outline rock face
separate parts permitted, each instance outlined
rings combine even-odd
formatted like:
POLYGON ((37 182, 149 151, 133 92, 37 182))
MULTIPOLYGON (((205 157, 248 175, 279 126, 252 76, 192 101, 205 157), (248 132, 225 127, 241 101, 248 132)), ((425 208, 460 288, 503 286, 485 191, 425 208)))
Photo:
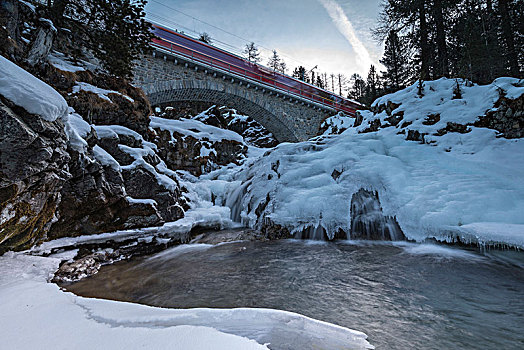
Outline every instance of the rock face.
POLYGON ((61 189, 63 185, 70 177, 68 165, 70 157, 67 151, 67 137, 64 131, 64 126, 60 120, 50 122, 31 114, 7 101, 0 96, 0 246, 0 254, 9 249, 28 247, 44 234, 48 229, 55 216, 56 207, 61 199, 61 189))
POLYGON ((485 116, 481 116, 478 121, 474 124, 475 126, 491 128, 497 130, 506 138, 519 138, 524 137, 524 95, 523 95, 516 99, 509 99, 505 97, 501 97, 495 104, 495 109, 487 112, 485 116))
POLYGON ((85 77, 80 81, 96 86, 105 90, 119 92, 120 94, 111 93, 107 95, 110 101, 102 99, 93 92, 85 91, 80 91, 66 97, 68 104, 76 110, 81 115, 88 117, 90 123, 97 125, 122 125, 143 135, 147 133, 147 127, 149 123, 149 116, 151 113, 151 108, 147 99, 141 90, 133 87, 125 80, 109 76, 104 74, 90 76, 85 77))
POLYGON ((45 19, 39 19, 39 27, 35 36, 31 44, 29 51, 27 55, 27 62, 31 67, 41 62, 46 58, 50 51, 54 39, 56 35, 56 29, 49 20, 45 19))
POLYGON ((233 132, 206 125, 199 121, 188 119, 182 119, 176 121, 158 117, 154 117, 150 127, 153 133, 151 138, 158 147, 157 154, 170 169, 179 169, 188 171, 197 176, 231 163, 238 164, 246 156, 247 148, 240 136, 233 132))
POLYGON ((76 112, 52 122, 31 114, 0 95, 0 254, 7 250, 27 248, 39 240, 99 233, 142 227, 158 226, 167 221, 174 221, 184 216, 184 211, 187 207, 174 171, 170 170, 156 154, 156 145, 144 141, 151 132, 148 127, 151 108, 142 92, 124 80, 80 69, 75 72, 61 70, 49 64, 36 61, 35 66, 27 69, 50 85, 64 97, 70 106, 75 106, 76 112), (107 132, 97 136, 96 123, 107 126, 107 132))
POLYGON ((75 236, 85 234, 93 234, 118 230, 157 225, 163 223, 162 217, 158 213, 155 207, 146 203, 129 203, 126 197, 126 191, 121 173, 109 166, 104 166, 85 155, 69 149, 71 156, 69 167, 72 177, 65 184, 61 192, 62 200, 59 205, 57 211, 58 220, 52 225, 47 237, 51 239, 69 236, 75 236))

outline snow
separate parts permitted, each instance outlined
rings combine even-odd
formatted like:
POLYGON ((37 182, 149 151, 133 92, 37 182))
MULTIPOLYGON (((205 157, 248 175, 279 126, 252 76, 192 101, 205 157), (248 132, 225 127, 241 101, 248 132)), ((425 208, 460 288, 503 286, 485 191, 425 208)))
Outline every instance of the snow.
POLYGON ((253 340, 219 331, 209 326, 187 325, 177 321, 178 314, 182 313, 197 322, 206 323, 196 311, 166 310, 125 303, 81 298, 69 293, 62 292, 57 285, 46 282, 60 263, 59 259, 38 257, 12 253, 8 253, 0 258, 0 295, 2 316, 0 320, 0 335, 3 347, 7 349, 46 349, 59 348, 82 349, 116 348, 136 349, 151 348, 207 349, 268 349, 253 340))
POLYGON ((5 58, 0 56, 0 94, 15 104, 22 107, 28 112, 39 116, 43 119, 51 122, 67 114, 68 107, 66 101, 56 90, 18 66, 5 58))
POLYGON ((157 206, 157 202, 155 200, 151 199, 139 199, 128 196, 126 196, 126 200, 130 203, 141 204, 147 204, 151 205, 155 207, 157 206))
POLYGON ((64 128, 66 133, 68 137, 68 141, 72 148, 81 153, 84 153, 87 149, 87 143, 85 139, 91 130, 91 126, 86 122, 83 119, 80 115, 75 112, 73 108, 69 107, 69 114, 61 119, 64 123, 64 128))
POLYGON ((95 130, 100 138, 118 138, 118 135, 124 135, 133 137, 136 140, 143 140, 142 136, 136 132, 126 127, 118 125, 98 125, 94 126, 95 130))
POLYGON ((117 171, 118 171, 122 170, 119 164, 109 153, 99 146, 95 145, 93 148, 93 152, 95 156, 95 157, 102 165, 111 167, 113 169, 117 171))
POLYGON ((85 82, 77 82, 73 87, 72 94, 75 94, 81 91, 85 91, 93 93, 99 96, 100 98, 109 102, 112 102, 108 95, 111 94, 116 94, 121 96, 133 103, 135 101, 130 97, 117 91, 112 90, 108 90, 100 88, 85 82))
POLYGON ((224 229, 238 227, 239 225, 233 222, 230 218, 230 210, 228 207, 218 206, 214 206, 209 202, 205 202, 199 201, 195 208, 190 209, 186 212, 184 217, 176 221, 164 224, 159 230, 159 233, 165 235, 184 234, 190 232, 195 226, 217 229, 215 228, 224 229))
POLYGON ((57 285, 47 282, 58 267, 62 258, 67 259, 72 255, 68 252, 45 258, 18 253, 9 252, 0 257, 0 313, 0 336, 5 349, 54 348, 90 349, 109 348, 141 349, 145 348, 206 349, 268 349, 265 343, 283 344, 282 348, 303 348, 307 347, 373 349, 363 333, 316 320, 297 314, 278 310, 242 308, 236 309, 167 309, 129 303, 79 297, 62 291, 57 285))
POLYGON ((71 62, 62 54, 57 52, 52 53, 48 55, 48 60, 51 65, 52 65, 56 68, 61 70, 62 71, 71 72, 75 73, 73 72, 85 71, 86 69, 85 67, 75 64, 71 62))
POLYGON ((234 132, 207 125, 199 121, 191 119, 186 119, 174 120, 151 116, 150 128, 157 128, 168 131, 172 133, 175 132, 187 136, 191 136, 197 139, 206 139, 212 142, 218 142, 226 140, 237 141, 235 142, 243 143, 243 137, 234 132))
MULTIPOLYGON (((350 128, 339 135, 327 135, 296 144, 281 144, 256 160, 249 162, 240 170, 223 169, 213 176, 226 182, 211 188, 218 204, 229 205, 233 219, 252 227, 259 227, 264 217, 297 233, 309 226, 323 226, 331 238, 339 228, 349 234, 351 223, 350 203, 353 194, 362 188, 378 192, 384 215, 395 216, 405 235, 411 240, 422 241, 428 238, 451 242, 459 239, 465 243, 492 244, 508 244, 515 247, 524 247, 524 161, 524 140, 499 138, 494 130, 470 126, 471 132, 464 134, 450 132, 443 136, 431 136, 437 140, 436 146, 405 140, 405 135, 398 135, 396 127, 383 128, 376 132, 358 133, 364 127, 350 128), (330 176, 335 170, 341 174, 337 177, 330 176), (256 209, 266 207, 259 216, 256 209), (270 201, 264 204, 269 195, 270 201)), ((443 125, 425 125, 421 123, 429 112, 441 113, 441 121, 471 122, 491 108, 500 95, 495 85, 463 87, 463 100, 451 100, 454 80, 440 80, 425 83, 426 96, 419 98, 413 86, 378 100, 374 105, 394 101, 402 105, 396 109, 404 111, 404 118, 413 122, 423 133, 438 129, 443 125)), ((513 96, 520 96, 524 90, 515 79, 507 78, 495 81, 513 96)), ((364 112, 364 121, 372 119, 371 112, 364 112)))
POLYGON ((33 12, 35 12, 35 6, 33 4, 26 2, 28 1, 19 0, 19 2, 24 4, 26 6, 33 12))
POLYGON ((117 242, 137 238, 143 238, 152 236, 156 232, 157 228, 154 227, 150 228, 125 230, 107 233, 98 234, 73 237, 66 237, 54 240, 42 242, 39 246, 34 246, 28 251, 30 254, 39 255, 49 254, 54 249, 84 244, 92 244, 104 242, 111 240, 117 242))
MULTIPOLYGON (((153 166, 144 159, 145 156, 154 156, 157 146, 150 142, 145 141, 141 135, 131 129, 118 125, 104 125, 102 126, 93 126, 99 138, 109 138, 118 139, 119 135, 123 135, 132 137, 140 143, 141 147, 131 147, 121 144, 118 145, 119 149, 131 156, 135 160, 131 164, 123 166, 118 165, 118 170, 122 169, 129 170, 141 167, 152 174, 156 179, 159 184, 169 190, 174 190, 178 188, 178 184, 173 178, 177 177, 176 172, 170 170, 161 159, 157 165, 153 166)), ((117 161, 105 151, 100 148, 103 152, 99 151, 100 161, 107 165, 113 164, 112 159, 116 170, 117 161)))
MULTIPOLYGON (((378 98, 371 106, 376 107, 392 102, 401 105, 390 113, 394 115, 400 112, 405 112, 401 123, 410 122, 409 129, 417 130, 431 135, 446 127, 448 122, 465 125, 474 123, 478 117, 484 115, 488 109, 492 109, 494 104, 500 97, 502 92, 509 98, 516 98, 524 94, 524 81, 514 78, 498 78, 491 84, 479 86, 460 79, 457 80, 442 78, 438 80, 424 82, 424 89, 422 98, 418 94, 418 83, 397 92, 378 98), (425 124, 425 118, 430 115, 436 115, 440 115, 440 120, 432 125, 425 124), (453 99, 455 89, 458 81, 462 98, 453 99)), ((387 114, 385 111, 372 118, 370 112, 363 112, 365 122, 357 130, 364 130, 368 125, 367 121, 379 118, 382 124, 386 123, 387 114)), ((430 136, 428 141, 438 141, 438 137, 430 136)))
POLYGON ((470 224, 462 225, 460 229, 463 235, 470 235, 474 236, 476 240, 484 244, 490 245, 491 244, 499 244, 502 242, 508 245, 524 247, 524 224, 512 224, 496 222, 475 222, 470 224))
POLYGON ((54 25, 52 21, 48 19, 44 18, 39 18, 39 21, 45 23, 47 23, 49 25, 50 29, 54 31, 55 32, 57 32, 57 30, 54 25))
POLYGON ((326 135, 339 134, 349 128, 354 126, 355 118, 347 116, 342 113, 338 113, 337 115, 328 118, 321 124, 321 129, 325 128, 326 129, 323 134, 326 135))

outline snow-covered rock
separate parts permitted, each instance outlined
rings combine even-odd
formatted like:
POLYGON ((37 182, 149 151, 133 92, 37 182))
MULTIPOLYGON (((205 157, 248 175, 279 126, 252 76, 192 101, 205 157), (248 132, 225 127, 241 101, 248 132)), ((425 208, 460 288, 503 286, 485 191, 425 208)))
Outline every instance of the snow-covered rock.
POLYGON ((245 157, 247 150, 242 137, 235 132, 208 125, 196 120, 188 119, 171 120, 152 116, 150 126, 155 135, 154 141, 158 146, 158 153, 169 168, 186 170, 197 176, 231 163, 237 164, 245 157))
POLYGON ((208 109, 200 113, 192 118, 210 125, 233 131, 242 136, 246 144, 258 147, 267 148, 276 146, 278 142, 271 133, 259 123, 252 118, 248 116, 240 114, 234 109, 230 109, 225 106, 219 107, 213 106, 208 109))
POLYGON ((498 78, 492 84, 484 85, 477 85, 461 79, 450 79, 442 78, 438 80, 422 82, 422 94, 419 94, 419 82, 405 89, 379 98, 372 105, 370 111, 360 111, 355 124, 359 132, 372 132, 383 128, 394 127, 398 132, 406 135, 406 139, 433 144, 447 144, 442 136, 451 133, 460 133, 465 134, 471 131, 473 127, 487 127, 498 131, 500 135, 509 138, 524 137, 524 80, 513 78, 498 78))
MULTIPOLYGON (((373 104, 377 114, 370 111, 360 112, 364 119, 360 125, 348 129, 338 136, 322 136, 306 142, 279 145, 231 177, 232 182, 224 187, 225 195, 217 191, 216 196, 231 207, 237 219, 252 227, 262 227, 268 222, 286 228, 293 233, 315 230, 325 231, 330 239, 340 235, 340 229, 350 238, 352 233, 351 200, 354 194, 363 189, 377 193, 384 216, 395 218, 407 238, 419 241, 432 237, 441 240, 480 243, 501 243, 524 248, 524 158, 524 143, 522 139, 498 138, 499 132, 469 124, 467 133, 450 131, 440 136, 432 135, 451 123, 472 124, 499 100, 499 91, 495 85, 463 87, 462 99, 453 99, 454 79, 425 82, 425 96, 420 99, 415 86, 382 98, 373 104), (400 114, 402 122, 396 124, 408 123, 412 130, 428 134, 425 141, 438 140, 427 145, 406 140, 406 135, 386 119, 400 114), (428 114, 440 114, 439 121, 428 123, 428 114), (379 121, 379 127, 373 133, 368 130, 375 119, 379 121)), ((502 79, 495 82, 503 88, 507 97, 519 98, 524 90, 517 79, 502 79)))
POLYGON ((31 245, 49 230, 49 226, 55 216, 56 207, 60 199, 60 191, 63 185, 70 177, 68 170, 69 155, 67 151, 68 145, 68 136, 65 131, 62 119, 66 117, 67 105, 62 97, 51 87, 19 67, 0 56, 0 214, 0 254, 7 250, 31 245))
POLYGON ((51 122, 65 115, 68 110, 68 106, 64 98, 54 89, 39 79, 0 55, 0 95, 9 100, 16 105, 24 108, 27 112, 37 115, 47 121, 51 122))

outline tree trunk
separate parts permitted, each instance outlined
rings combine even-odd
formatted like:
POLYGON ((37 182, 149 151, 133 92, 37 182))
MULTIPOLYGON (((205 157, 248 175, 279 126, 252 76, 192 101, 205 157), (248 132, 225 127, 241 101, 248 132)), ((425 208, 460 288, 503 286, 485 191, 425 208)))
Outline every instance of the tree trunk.
POLYGON ((429 79, 429 60, 430 62, 428 43, 428 30, 427 26, 426 15, 425 0, 419 0, 418 7, 419 22, 420 40, 420 58, 421 62, 420 75, 420 79, 425 80, 429 79))
POLYGON ((56 29, 49 20, 41 19, 39 27, 37 33, 35 37, 31 43, 29 51, 27 55, 27 63, 32 66, 34 66, 42 61, 46 58, 49 53, 53 43, 56 33, 56 29))
POLYGON ((442 0, 434 0, 433 8, 433 12, 435 21, 436 31, 436 36, 438 57, 437 66, 437 75, 439 76, 433 78, 438 78, 444 76, 446 77, 449 76, 449 71, 447 50, 445 28, 443 12, 442 5, 442 0))
POLYGON ((7 31, 8 36, 16 42, 18 42, 19 38, 18 21, 19 16, 18 5, 18 0, 0 0, 0 26, 4 27, 7 31))
POLYGON ((506 56, 510 74, 516 77, 519 76, 519 70, 517 54, 515 48, 514 33, 512 29, 512 25, 509 7, 508 0, 498 0, 498 8, 501 18, 501 22, 502 36, 506 46, 506 56))
MULTIPOLYGON (((66 6, 68 2, 67 0, 54 0, 52 5, 49 9, 49 14, 54 24, 60 27, 63 25, 63 18, 66 6)), ((49 3, 48 1, 48 5, 49 7, 49 3)))

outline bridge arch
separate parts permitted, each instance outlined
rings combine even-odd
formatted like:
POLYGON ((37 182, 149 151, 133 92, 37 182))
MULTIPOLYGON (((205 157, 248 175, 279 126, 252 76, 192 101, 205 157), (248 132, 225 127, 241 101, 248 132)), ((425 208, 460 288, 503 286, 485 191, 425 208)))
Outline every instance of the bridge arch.
POLYGON ((162 52, 155 52, 155 54, 145 56, 135 62, 133 84, 143 89, 153 106, 162 105, 173 102, 202 102, 234 108, 240 113, 250 116, 272 133, 279 142, 292 142, 303 141, 317 135, 323 120, 336 112, 332 109, 321 107, 267 86, 252 81, 246 80, 222 70, 184 60, 177 56, 170 56, 162 52))
POLYGON ((142 87, 153 106, 167 104, 175 102, 202 102, 212 104, 219 106, 226 106, 236 109, 239 113, 250 116, 271 132, 278 141, 298 142, 302 136, 296 134, 292 127, 291 127, 281 120, 287 117, 275 114, 272 104, 260 96, 250 93, 249 89, 243 89, 239 86, 234 84, 217 82, 210 79, 204 79, 200 80, 169 80, 151 84, 152 85, 142 87))

